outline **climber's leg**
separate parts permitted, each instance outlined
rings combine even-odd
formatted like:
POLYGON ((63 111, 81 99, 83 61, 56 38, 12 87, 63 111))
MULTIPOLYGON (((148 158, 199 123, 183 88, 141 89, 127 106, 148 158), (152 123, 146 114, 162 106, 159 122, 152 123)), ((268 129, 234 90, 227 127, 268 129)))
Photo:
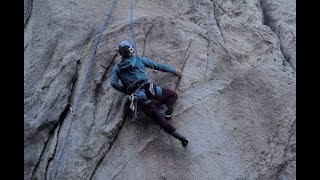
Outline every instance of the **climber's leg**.
POLYGON ((166 111, 164 113, 164 115, 166 118, 171 118, 171 115, 173 111, 173 106, 177 100, 178 99, 178 95, 173 91, 168 88, 164 87, 161 87, 162 91, 162 94, 159 98, 159 103, 162 104, 160 108, 162 111, 166 111))
POLYGON ((148 103, 148 104, 143 106, 142 109, 145 114, 150 117, 162 127, 167 133, 171 134, 177 129, 171 125, 158 110, 153 102, 148 103))
POLYGON ((145 114, 149 116, 164 129, 164 131, 176 138, 180 140, 183 146, 185 146, 189 143, 188 142, 185 137, 180 134, 175 127, 172 126, 164 117, 158 110, 153 102, 151 102, 146 105, 144 105, 142 109, 145 114))

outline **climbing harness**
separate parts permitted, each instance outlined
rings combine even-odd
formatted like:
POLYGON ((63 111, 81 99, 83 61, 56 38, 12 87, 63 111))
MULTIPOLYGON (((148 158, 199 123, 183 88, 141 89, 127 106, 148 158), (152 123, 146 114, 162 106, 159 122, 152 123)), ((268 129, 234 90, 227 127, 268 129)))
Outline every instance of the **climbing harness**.
MULTIPOLYGON (((153 101, 148 99, 144 88, 143 88, 146 84, 150 83, 153 87, 153 83, 147 82, 145 82, 140 85, 139 86, 138 88, 134 90, 134 92, 129 95, 128 94, 128 98, 130 102, 130 104, 129 109, 134 113, 133 120, 131 121, 135 121, 137 117, 138 106, 138 102, 139 104, 142 103, 144 105, 148 104, 153 101)), ((154 94, 154 90, 152 88, 153 92, 154 94)), ((150 91, 150 87, 148 90, 150 91)))
POLYGON ((106 28, 108 22, 111 15, 113 11, 113 9, 116 3, 116 0, 113 0, 111 9, 110 10, 107 16, 104 24, 101 30, 95 45, 94 50, 90 63, 89 67, 88 67, 84 82, 79 95, 75 108, 70 107, 71 113, 72 113, 71 122, 68 128, 67 134, 64 139, 60 152, 58 158, 58 160, 55 167, 54 167, 51 179, 54 180, 56 179, 59 167, 63 159, 63 154, 67 140, 67 139, 70 134, 71 128, 74 121, 74 118, 77 112, 79 105, 80 100, 85 86, 88 79, 88 76, 94 60, 96 56, 96 51, 101 38, 102 34, 106 28))

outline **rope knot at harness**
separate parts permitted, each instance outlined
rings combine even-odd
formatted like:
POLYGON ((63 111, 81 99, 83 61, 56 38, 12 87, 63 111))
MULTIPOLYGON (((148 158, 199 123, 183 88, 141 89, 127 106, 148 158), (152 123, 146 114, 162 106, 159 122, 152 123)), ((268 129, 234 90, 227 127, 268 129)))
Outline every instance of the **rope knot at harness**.
POLYGON ((133 92, 130 96, 129 94, 129 98, 130 102, 131 102, 129 107, 131 111, 135 111, 136 107, 135 109, 134 103, 136 99, 134 95, 134 94, 133 92))
POLYGON ((72 115, 75 115, 75 111, 73 109, 71 105, 69 105, 69 108, 72 115))

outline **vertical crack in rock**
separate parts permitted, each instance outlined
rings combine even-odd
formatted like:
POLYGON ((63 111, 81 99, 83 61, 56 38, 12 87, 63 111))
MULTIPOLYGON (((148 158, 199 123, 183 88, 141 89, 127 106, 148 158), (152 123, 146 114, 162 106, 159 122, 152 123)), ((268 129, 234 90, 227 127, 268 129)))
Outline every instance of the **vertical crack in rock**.
POLYGON ((206 54, 207 52, 206 57, 206 68, 204 73, 203 80, 205 80, 206 75, 209 63, 209 50, 210 42, 208 41, 207 49, 206 54))
POLYGON ((49 137, 48 137, 42 150, 38 160, 37 163, 36 163, 31 176, 31 178, 32 180, 39 166, 41 160, 43 156, 47 146, 49 142, 50 137, 51 139, 52 133, 53 132, 55 128, 49 133, 49 137))
POLYGON ((29 44, 28 42, 24 48, 24 53, 25 51, 29 45, 29 44))
MULTIPOLYGON (((50 158, 48 160, 45 171, 45 177, 47 177, 47 175, 50 164, 53 160, 56 154, 57 147, 59 143, 59 136, 61 127, 69 112, 71 108, 71 99, 74 93, 75 84, 78 78, 79 74, 78 70, 80 63, 80 61, 78 60, 76 65, 75 72, 70 82, 70 93, 68 99, 67 104, 65 108, 61 114, 60 114, 58 122, 55 126, 55 128, 49 133, 53 135, 56 128, 58 128, 57 137, 55 146, 54 151, 50 158)), ((65 66, 64 66, 59 70, 61 71, 65 66)))
POLYGON ((92 180, 93 176, 94 176, 96 171, 109 151, 110 151, 113 146, 114 143, 117 139, 121 131, 126 119, 127 115, 127 113, 125 113, 124 117, 122 122, 117 130, 117 131, 112 139, 108 148, 104 154, 100 159, 97 164, 89 179, 92 180))
POLYGON ((108 111, 105 123, 106 126, 108 121, 109 120, 110 114, 111 113, 114 101, 111 101, 111 103, 109 107, 110 107, 108 111))
MULTIPOLYGON (((266 42, 266 45, 270 48, 272 47, 268 44, 272 44, 273 43, 269 41, 264 38, 262 34, 261 36, 261 33, 259 32, 260 31, 253 28, 250 26, 246 26, 243 28, 248 28, 252 30, 252 32, 256 33, 259 37, 261 39, 265 42, 266 42)), ((242 25, 243 27, 243 24, 242 25)))
POLYGON ((217 3, 218 6, 223 12, 224 13, 231 19, 232 19, 231 16, 226 12, 228 11, 226 11, 222 8, 220 4, 217 3))
POLYGON ((99 100, 102 89, 102 84, 107 78, 108 71, 112 66, 112 65, 114 62, 118 54, 119 53, 115 53, 115 54, 107 67, 105 67, 101 65, 101 67, 103 67, 105 69, 100 81, 98 82, 100 83, 97 83, 94 91, 95 93, 94 92, 95 98, 95 107, 98 103, 98 99, 99 100))
MULTIPOLYGON (((291 59, 289 54, 289 56, 286 55, 286 53, 284 53, 284 47, 282 42, 279 37, 280 45, 280 49, 283 56, 286 62, 291 66, 294 71, 296 71, 296 70, 292 63, 290 59, 291 59)), ((281 31, 281 27, 279 30, 281 31)))
MULTIPOLYGON (((55 156, 59 140, 58 142, 59 133, 60 135, 61 124, 63 123, 60 123, 64 120, 60 121, 58 124, 58 127, 56 128, 58 128, 56 137, 56 141, 53 154, 50 156, 47 162, 47 163, 44 176, 47 177, 48 177, 48 170, 51 163, 55 156)), ((65 117, 62 116, 67 116, 67 112, 69 111, 66 111, 66 108, 65 110, 62 114, 60 118, 60 119, 64 119, 65 117)))
MULTIPOLYGON (((60 74, 64 69, 67 65, 63 65, 59 70, 59 72, 57 72, 57 76, 47 78, 44 82, 42 86, 41 85, 41 90, 48 89, 50 88, 51 84, 55 81, 58 76, 58 74, 60 74)), ((73 81, 74 75, 73 78, 71 80, 71 84, 74 84, 73 83, 74 79, 73 81)), ((51 109, 54 104, 55 103, 52 103, 50 109, 51 109)), ((49 65, 47 65, 46 69, 47 69, 49 65)), ((72 85, 71 89, 73 86, 74 85, 72 85)), ((57 98, 59 95, 58 93, 57 98)), ((78 64, 77 65, 78 67, 78 64)))
MULTIPOLYGON (((77 61, 75 72, 73 76, 70 81, 70 93, 68 98, 68 102, 64 109, 60 115, 58 120, 56 124, 53 123, 55 122, 47 122, 40 125, 37 132, 39 132, 46 128, 50 128, 50 125, 54 124, 54 127, 50 130, 49 135, 40 154, 39 158, 33 170, 31 177, 31 179, 33 178, 39 166, 40 162, 42 158, 45 153, 45 151, 47 148, 48 144, 52 138, 52 137, 54 134, 55 129, 60 125, 58 124, 62 124, 68 113, 70 108, 69 104, 72 94, 75 82, 76 82, 77 76, 77 71, 79 63, 79 61, 77 61)), ((49 110, 53 108, 53 107, 56 103, 56 101, 53 101, 49 109, 49 110)), ((67 65, 60 67, 60 71, 62 71, 65 66, 67 65)), ((58 93, 57 97, 59 96, 61 92, 59 93, 58 93)), ((53 82, 52 80, 51 83, 53 82)), ((57 99, 59 98, 54 98, 57 99)))
POLYGON ((146 41, 148 36, 151 30, 154 26, 154 24, 152 24, 152 25, 147 32, 145 36, 143 46, 143 50, 142 57, 146 56, 145 55, 146 43, 146 41))
MULTIPOLYGON (((279 158, 280 162, 279 161, 273 162, 273 160, 277 158, 273 156, 278 152, 272 152, 271 147, 267 150, 271 150, 267 153, 265 153, 258 158, 259 160, 258 164, 255 168, 255 172, 257 172, 257 178, 260 179, 270 179, 272 176, 272 179, 281 179, 280 177, 285 168, 287 167, 292 160, 287 157, 288 152, 290 147, 291 147, 291 140, 295 135, 296 130, 295 132, 296 119, 295 119, 288 130, 289 134, 285 144, 282 149, 282 146, 280 151, 284 151, 283 152, 282 158, 279 158), (264 171, 265 168, 269 168, 272 173, 266 174, 264 171), (263 162, 262 164, 260 163, 263 162)), ((268 144, 276 144, 280 146, 279 141, 279 137, 276 136, 278 135, 274 135, 268 140, 268 144)))
POLYGON ((104 67, 104 72, 101 78, 97 84, 94 90, 94 119, 88 131, 88 135, 89 134, 91 130, 94 125, 96 119, 97 107, 99 100, 101 96, 102 86, 102 84, 106 81, 108 72, 115 60, 118 54, 118 52, 116 52, 114 56, 112 58, 108 66, 106 67, 100 65, 103 69, 104 67))
MULTIPOLYGON (((210 42, 209 38, 200 33, 199 36, 206 40, 208 44, 207 43, 206 54, 206 68, 204 73, 203 80, 205 80, 206 75, 209 63, 209 52, 210 42)), ((207 32, 208 34, 208 31, 207 32)))
MULTIPOLYGON (((51 140, 53 139, 54 131, 58 128, 59 128, 58 131, 59 133, 60 129, 59 126, 63 121, 66 117, 69 111, 69 105, 67 105, 64 110, 60 115, 58 122, 55 126, 49 133, 49 135, 46 142, 45 143, 44 148, 43 148, 38 161, 37 164, 36 164, 31 177, 32 180, 34 176, 37 169, 38 169, 40 162, 42 158, 45 153, 46 148, 50 141, 51 140)), ((52 156, 52 159, 49 158, 47 166, 48 166, 49 162, 54 158, 52 156)), ((58 134, 57 135, 57 140, 58 142, 58 134)), ((55 143, 57 144, 59 143, 55 143)))
MULTIPOLYGON (((191 39, 188 44, 188 46, 186 50, 186 52, 183 59, 183 65, 181 69, 181 72, 183 72, 186 62, 189 57, 191 53, 191 50, 189 53, 189 49, 191 45, 192 41, 192 39, 191 39)), ((178 89, 178 88, 181 78, 179 78, 176 84, 174 92, 175 91, 178 89)))
POLYGON ((286 167, 289 163, 290 159, 287 158, 288 148, 289 150, 291 140, 294 135, 295 135, 295 132, 296 118, 293 123, 292 122, 291 127, 289 131, 289 137, 286 145, 284 149, 284 153, 282 159, 283 161, 284 159, 284 163, 280 164, 277 170, 276 175, 276 179, 281 179, 279 178, 281 174, 286 167))
POLYGON ((265 0, 259 0, 259 2, 262 12, 262 24, 268 26, 273 32, 277 37, 280 43, 280 49, 283 56, 286 62, 288 62, 288 63, 295 72, 296 70, 290 59, 284 52, 284 46, 282 40, 280 38, 280 33, 276 33, 279 31, 281 31, 281 27, 280 29, 278 29, 274 27, 272 18, 268 13, 268 8, 265 0))
POLYGON ((116 98, 114 98, 113 101, 112 101, 108 112, 107 115, 106 122, 105 120, 104 126, 108 126, 107 125, 108 120, 114 118, 118 112, 119 111, 114 111, 112 115, 110 115, 113 109, 119 109, 121 105, 121 101, 116 101, 116 98), (117 102, 116 106, 113 108, 114 105, 112 105, 116 102, 117 102))
POLYGON ((76 82, 78 79, 79 75, 79 71, 78 70, 81 63, 79 58, 79 60, 77 62, 74 75, 73 76, 71 80, 70 87, 70 95, 68 99, 68 104, 72 103, 71 102, 71 99, 74 93, 74 90, 76 82))
POLYGON ((89 137, 90 132, 94 125, 96 120, 97 108, 97 104, 95 100, 95 106, 94 104, 95 107, 93 109, 93 120, 92 124, 91 124, 87 134, 88 134, 89 137))
POLYGON ((225 38, 223 32, 221 31, 220 22, 218 19, 218 10, 215 3, 214 5, 213 3, 214 9, 214 16, 213 16, 216 22, 216 24, 220 33, 221 36, 224 43, 225 45, 225 38))
POLYGON ((33 0, 25 0, 24 3, 25 1, 24 5, 25 7, 24 12, 25 10, 24 14, 25 12, 24 23, 24 29, 25 29, 28 23, 31 16, 32 11, 33 7, 33 0))
MULTIPOLYGON (((47 53, 47 58, 52 61, 53 61, 53 57, 56 51, 59 41, 58 39, 60 39, 60 36, 57 36, 54 41, 51 45, 52 46, 48 49, 46 55, 47 53)), ((47 71, 50 64, 50 61, 48 61, 48 64, 47 62, 44 68, 45 71, 43 72, 47 71)), ((59 73, 58 74, 64 69, 66 65, 64 65, 59 69, 59 73)), ((57 76, 55 76, 52 80, 51 78, 51 82, 48 84, 50 84, 54 81, 57 76)), ((48 86, 49 88, 49 85, 48 86)))

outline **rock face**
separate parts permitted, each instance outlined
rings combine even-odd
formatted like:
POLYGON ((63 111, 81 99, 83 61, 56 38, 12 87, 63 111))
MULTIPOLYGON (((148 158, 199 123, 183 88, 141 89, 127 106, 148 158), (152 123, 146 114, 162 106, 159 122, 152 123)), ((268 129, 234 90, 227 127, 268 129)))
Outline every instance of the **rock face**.
POLYGON ((80 101, 79 108, 75 115, 71 114, 70 107, 74 108, 79 96, 89 65, 95 43, 106 15, 111 6, 112 1, 60 0, 25 0, 24 18, 25 24, 24 59, 25 137, 25 179, 50 179, 56 164, 71 121, 74 119, 61 163, 58 170, 57 179, 204 179, 296 179, 296 32, 296 6, 294 0, 201 0, 197 1, 151 0, 135 0, 134 5, 134 25, 139 56, 145 56, 156 61, 169 64, 182 70, 182 78, 163 72, 148 70, 149 77, 156 83, 170 87, 178 92, 179 98, 174 108, 173 118, 170 122, 189 139, 189 145, 183 149, 180 142, 167 134, 150 119, 144 117, 132 122, 125 109, 125 96, 109 86, 109 78, 113 66, 121 60, 116 51, 120 40, 131 38, 130 25, 130 1, 118 0, 110 21, 98 47, 96 58, 92 67, 80 101))

